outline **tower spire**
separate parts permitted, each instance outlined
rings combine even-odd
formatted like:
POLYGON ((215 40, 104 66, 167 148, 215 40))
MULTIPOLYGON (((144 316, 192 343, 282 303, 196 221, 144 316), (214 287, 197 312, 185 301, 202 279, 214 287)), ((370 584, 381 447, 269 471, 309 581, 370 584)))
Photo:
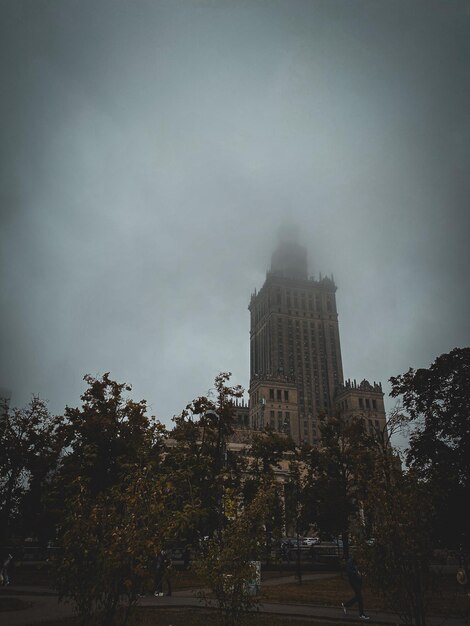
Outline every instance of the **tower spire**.
POLYGON ((290 219, 284 218, 279 231, 279 239, 277 247, 272 255, 271 262, 271 272, 277 275, 283 276, 287 278, 302 279, 307 279, 308 275, 307 252, 306 248, 299 243, 299 227, 290 219))

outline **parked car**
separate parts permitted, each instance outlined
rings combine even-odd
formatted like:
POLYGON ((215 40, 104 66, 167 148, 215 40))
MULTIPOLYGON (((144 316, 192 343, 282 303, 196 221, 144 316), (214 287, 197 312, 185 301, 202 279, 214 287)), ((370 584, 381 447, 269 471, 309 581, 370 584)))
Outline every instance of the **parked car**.
POLYGON ((299 548, 301 550, 305 550, 310 548, 311 544, 306 544, 306 538, 302 537, 297 538, 295 537, 285 537, 281 542, 280 546, 282 550, 295 551, 299 548))
POLYGON ((320 543, 320 540, 316 537, 305 537, 307 538, 303 538, 302 542, 304 546, 310 547, 316 545, 320 543))
MULTIPOLYGON (((297 546, 297 538, 289 537, 284 537, 281 541, 281 547, 294 548, 292 547, 297 546)), ((299 540, 300 542, 300 537, 299 540)))

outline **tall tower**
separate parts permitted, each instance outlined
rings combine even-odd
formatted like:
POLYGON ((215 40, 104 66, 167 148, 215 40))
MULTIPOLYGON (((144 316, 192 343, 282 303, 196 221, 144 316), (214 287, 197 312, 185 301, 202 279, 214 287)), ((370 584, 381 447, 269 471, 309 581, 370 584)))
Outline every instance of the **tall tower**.
POLYGON ((252 295, 249 307, 251 316, 250 333, 250 418, 252 427, 256 428, 271 425, 274 429, 288 431, 299 444, 304 441, 314 444, 319 441, 319 416, 335 414, 335 393, 343 384, 343 376, 337 311, 335 294, 336 288, 333 278, 309 279, 306 249, 299 244, 297 234, 290 228, 284 235, 272 256, 271 268, 261 289, 252 295), (297 405, 294 411, 291 400, 295 395, 297 405), (283 399, 289 399, 291 403, 284 403, 283 399))

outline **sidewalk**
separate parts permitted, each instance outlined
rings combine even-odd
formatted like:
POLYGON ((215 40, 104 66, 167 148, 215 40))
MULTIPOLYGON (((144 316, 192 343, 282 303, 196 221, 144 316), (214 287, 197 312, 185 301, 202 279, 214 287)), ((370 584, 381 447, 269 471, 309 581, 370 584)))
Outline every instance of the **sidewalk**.
MULTIPOLYGON (((14 587, 2 589, 0 597, 17 597, 33 605, 23 610, 0 612, 0 624, 7 626, 24 626, 31 624, 38 624, 46 620, 60 620, 73 615, 72 605, 58 602, 57 594, 53 590, 39 587, 14 587)), ((286 616, 301 617, 341 624, 361 623, 355 611, 351 610, 344 616, 341 607, 295 604, 260 603, 259 612, 286 616)), ((197 596, 198 590, 184 590, 174 592, 172 596, 155 597, 151 595, 143 597, 138 605, 147 610, 156 610, 160 607, 197 608, 204 608, 204 604, 197 596)), ((394 626, 399 623, 396 615, 381 612, 369 611, 370 619, 369 623, 394 626)), ((465 626, 464 619, 436 617, 429 616, 427 620, 427 626, 465 626)), ((263 586, 269 586, 295 581, 295 576, 277 579, 271 579, 263 582, 263 586)), ((308 580, 326 577, 330 574, 319 573, 306 575, 303 579, 308 580)))

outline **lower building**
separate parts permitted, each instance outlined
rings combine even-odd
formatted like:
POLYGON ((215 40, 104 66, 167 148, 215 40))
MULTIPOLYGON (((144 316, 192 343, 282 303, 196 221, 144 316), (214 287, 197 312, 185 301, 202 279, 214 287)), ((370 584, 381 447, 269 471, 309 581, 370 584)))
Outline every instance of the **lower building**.
POLYGON ((300 431, 298 397, 298 389, 294 382, 283 376, 253 378, 250 389, 250 402, 249 415, 250 427, 254 430, 262 430, 266 428, 291 436, 296 443, 300 443, 300 431))
POLYGON ((356 380, 348 380, 338 388, 335 398, 336 404, 336 416, 348 422, 354 418, 363 420, 367 431, 371 434, 378 431, 383 432, 386 422, 386 416, 384 404, 384 396, 381 384, 375 382, 372 384, 365 379, 357 385, 356 380))

